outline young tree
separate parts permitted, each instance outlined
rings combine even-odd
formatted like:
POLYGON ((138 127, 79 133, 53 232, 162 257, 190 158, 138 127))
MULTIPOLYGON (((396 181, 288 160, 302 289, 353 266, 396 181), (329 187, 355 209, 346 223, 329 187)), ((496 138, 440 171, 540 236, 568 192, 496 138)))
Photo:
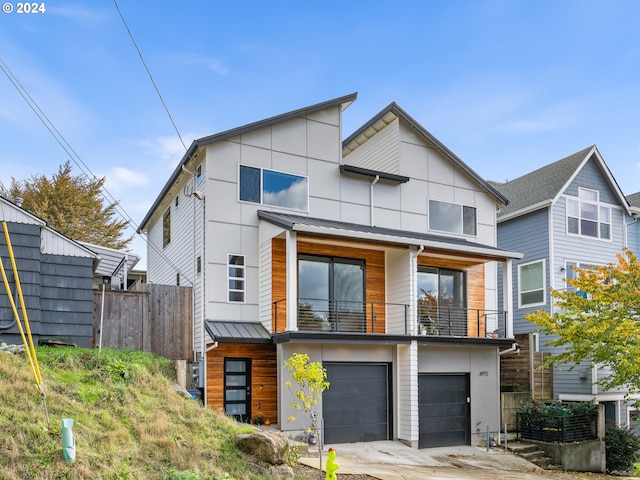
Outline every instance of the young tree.
MULTIPOLYGON (((294 409, 302 411, 310 419, 311 429, 316 438, 320 442, 319 427, 319 413, 317 410, 318 401, 322 398, 322 393, 331 385, 326 380, 327 375, 326 371, 320 362, 310 362, 310 357, 306 354, 301 354, 295 353, 283 363, 285 367, 290 370, 291 377, 298 385, 298 390, 294 390, 292 381, 287 381, 285 384, 293 394, 295 398, 290 404, 294 409)), ((320 460, 320 468, 322 468, 322 448, 319 448, 320 460)), ((291 416, 287 419, 291 422, 297 419, 291 416)))
POLYGON ((90 179, 83 175, 72 176, 70 163, 66 161, 50 179, 42 175, 33 175, 29 180, 19 181, 12 177, 8 195, 14 198, 23 198, 22 208, 44 220, 51 227, 72 239, 87 242, 114 249, 122 249, 128 246, 132 238, 121 238, 128 222, 115 219, 117 202, 112 203, 105 206, 101 192, 106 178, 90 179))
POLYGON ((598 383, 604 388, 627 387, 630 393, 640 392, 640 298, 640 264, 631 250, 625 249, 623 253, 617 255, 618 264, 610 264, 589 269, 576 269, 576 278, 566 280, 571 288, 564 290, 550 290, 555 303, 556 311, 553 316, 544 311, 537 311, 526 316, 529 320, 541 326, 543 332, 557 337, 547 344, 565 347, 564 352, 549 359, 554 363, 579 363, 587 360, 600 366, 609 368, 610 374, 598 383))

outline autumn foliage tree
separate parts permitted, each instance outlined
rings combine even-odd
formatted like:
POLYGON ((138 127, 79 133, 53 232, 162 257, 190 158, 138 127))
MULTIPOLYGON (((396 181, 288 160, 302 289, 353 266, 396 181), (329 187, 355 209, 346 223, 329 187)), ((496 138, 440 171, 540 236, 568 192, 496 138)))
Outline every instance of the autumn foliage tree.
MULTIPOLYGON (((306 354, 293 353, 291 357, 284 362, 284 366, 290 371, 290 376, 297 383, 297 388, 294 388, 294 384, 290 381, 285 382, 286 387, 294 394, 294 400, 289 404, 296 410, 301 411, 306 415, 310 422, 310 431, 312 431, 318 441, 320 441, 320 433, 319 429, 320 419, 319 413, 317 409, 319 401, 322 397, 322 393, 331 385, 326 381, 327 373, 325 369, 320 362, 311 362, 309 356, 306 354)), ((319 447, 319 454, 320 468, 322 468, 322 449, 319 447)), ((295 417, 291 416, 288 421, 296 421, 295 417)))
POLYGON ((617 387, 627 387, 630 393, 640 393, 640 296, 640 264, 633 251, 627 249, 617 256, 617 263, 585 269, 577 269, 575 278, 566 280, 570 288, 563 290, 551 290, 556 312, 552 315, 544 311, 537 311, 526 316, 529 320, 541 326, 543 332, 556 337, 548 345, 565 347, 563 352, 550 358, 552 362, 566 364, 587 361, 609 370, 609 375, 599 381, 599 385, 607 390, 617 387))
POLYGON ((22 199, 22 208, 42 219, 52 228, 74 240, 83 241, 114 249, 125 249, 133 238, 123 238, 123 233, 129 222, 116 219, 117 202, 105 204, 101 191, 106 178, 90 179, 83 175, 76 176, 72 175, 70 163, 66 161, 51 178, 40 175, 34 175, 28 180, 19 181, 12 177, 9 192, 10 197, 22 199))

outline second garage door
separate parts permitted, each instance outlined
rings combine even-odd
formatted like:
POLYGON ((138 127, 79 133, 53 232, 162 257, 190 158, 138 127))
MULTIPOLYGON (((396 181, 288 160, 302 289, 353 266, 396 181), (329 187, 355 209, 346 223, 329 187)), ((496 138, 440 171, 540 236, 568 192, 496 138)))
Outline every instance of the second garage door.
POLYGON ((450 374, 444 375, 422 374, 418 376, 419 397, 419 447, 422 448, 461 445, 470 445, 470 419, 469 376, 465 374, 450 374))
POLYGON ((323 393, 324 443, 347 443, 367 441, 388 440, 390 428, 390 394, 389 365, 385 363, 378 364, 332 363, 324 363, 327 374, 327 379, 330 383, 330 388, 323 393))

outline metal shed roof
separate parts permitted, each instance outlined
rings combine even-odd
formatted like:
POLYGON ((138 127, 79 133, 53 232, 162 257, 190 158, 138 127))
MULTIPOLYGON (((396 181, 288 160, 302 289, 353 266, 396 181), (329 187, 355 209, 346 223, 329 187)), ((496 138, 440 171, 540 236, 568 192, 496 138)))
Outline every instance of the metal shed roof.
POLYGON ((225 343, 263 343, 268 344, 272 342, 270 334, 260 323, 252 322, 218 321, 208 320, 205 323, 205 328, 214 341, 225 343))

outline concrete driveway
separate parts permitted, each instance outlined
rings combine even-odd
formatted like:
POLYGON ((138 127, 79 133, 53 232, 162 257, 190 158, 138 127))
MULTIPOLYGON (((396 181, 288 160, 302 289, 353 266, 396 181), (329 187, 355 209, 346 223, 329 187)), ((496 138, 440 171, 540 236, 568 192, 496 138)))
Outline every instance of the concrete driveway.
MULTIPOLYGON (((503 448, 491 448, 488 453, 485 448, 463 446, 421 449, 413 449, 400 442, 394 441, 377 441, 346 444, 325 445, 325 450, 332 446, 337 452, 337 463, 341 466, 337 473, 340 479, 340 474, 363 473, 383 480, 426 479, 520 480, 561 479, 565 480, 569 478, 566 473, 546 471, 520 457, 509 452, 505 452, 503 448)), ((300 461, 317 469, 318 458, 304 458, 300 461)))

